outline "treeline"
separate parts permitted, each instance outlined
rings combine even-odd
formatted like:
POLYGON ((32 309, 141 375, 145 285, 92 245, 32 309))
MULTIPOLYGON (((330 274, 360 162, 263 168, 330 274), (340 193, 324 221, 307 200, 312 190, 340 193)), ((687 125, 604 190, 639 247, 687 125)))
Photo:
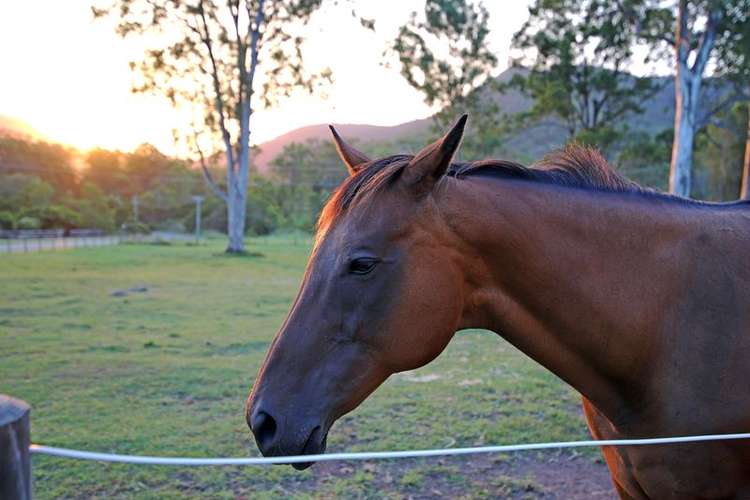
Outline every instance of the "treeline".
MULTIPOLYGON (((100 229, 108 232, 193 231, 195 216, 194 195, 203 196, 203 228, 221 232, 226 232, 226 211, 222 202, 208 189, 200 169, 190 162, 169 157, 149 145, 142 145, 131 153, 98 149, 83 154, 60 145, 6 137, 0 139, 0 229, 100 229)), ((347 175, 330 140, 288 144, 271 163, 268 172, 251 171, 246 207, 248 235, 261 235, 280 230, 312 231, 319 213, 330 193, 347 175)), ((747 104, 740 104, 725 112, 719 121, 699 131, 696 142, 694 197, 710 200, 731 200, 736 198, 741 173, 736 167, 744 154, 747 104)), ((634 131, 625 134, 609 158, 625 175, 645 186, 667 190, 673 131, 666 130, 656 135, 634 131)), ((534 160, 520 144, 489 137, 484 142, 481 135, 463 146, 462 158, 503 157, 529 163, 534 160)), ((427 139, 423 137, 405 138, 397 143, 365 144, 359 146, 373 157, 416 151, 427 139)), ((222 168, 216 166, 213 176, 224 189, 222 168)))
MULTIPOLYGON (((696 138, 693 195, 697 199, 716 201, 731 201, 737 199, 742 173, 738 166, 743 160, 746 136, 747 104, 740 103, 718 115, 716 120, 699 131, 696 138)), ((623 130, 616 142, 605 153, 612 165, 629 178, 646 187, 667 191, 669 187, 669 169, 673 143, 673 130, 669 128, 655 133, 639 130, 623 130)), ((288 185, 306 186, 326 193, 341 182, 346 174, 331 141, 310 140, 304 143, 288 144, 271 163, 273 180, 288 185)), ((460 151, 460 160, 477 160, 487 158, 504 158, 530 165, 545 153, 530 154, 528 140, 536 141, 535 148, 548 151, 564 145, 567 138, 559 135, 551 137, 536 132, 524 134, 529 136, 523 142, 506 133, 496 136, 481 134, 465 139, 460 151)), ((357 146, 373 158, 399 153, 414 153, 429 141, 431 137, 411 137, 392 143, 379 143, 361 144, 357 146)))
MULTIPOLYGON (((168 157, 150 145, 142 145, 131 153, 96 149, 84 154, 57 144, 0 136, 0 229, 100 229, 108 232, 193 231, 195 216, 194 195, 203 196, 203 229, 226 232, 226 212, 222 204, 207 188, 200 170, 189 162, 168 157)), ((316 216, 336 180, 331 178, 328 184, 309 182, 289 182, 288 174, 262 176, 252 173, 247 206, 249 234, 265 234, 281 229, 312 230, 316 216)), ((281 172, 294 159, 286 155, 277 163, 281 172)), ((213 177, 220 179, 221 173, 218 167, 213 177)))

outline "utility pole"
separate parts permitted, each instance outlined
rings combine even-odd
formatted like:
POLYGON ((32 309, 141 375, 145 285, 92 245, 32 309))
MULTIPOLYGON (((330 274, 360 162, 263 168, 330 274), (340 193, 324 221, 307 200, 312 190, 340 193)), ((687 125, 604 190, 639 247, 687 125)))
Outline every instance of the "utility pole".
POLYGON ((201 208, 204 196, 195 196, 191 197, 196 204, 195 221, 195 239, 197 243, 200 239, 201 229, 201 208))
POLYGON ((137 194, 132 196, 131 201, 133 212, 134 220, 137 224, 139 221, 139 199, 137 194))

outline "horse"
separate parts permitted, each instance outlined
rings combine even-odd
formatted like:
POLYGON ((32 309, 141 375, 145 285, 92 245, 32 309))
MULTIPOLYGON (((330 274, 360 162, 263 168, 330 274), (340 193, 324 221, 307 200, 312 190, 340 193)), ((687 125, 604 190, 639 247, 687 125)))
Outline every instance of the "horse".
MULTIPOLYGON (((750 290, 750 202, 702 203, 643 188, 619 175, 596 150, 574 145, 553 153, 532 167, 501 160, 453 162, 467 118, 464 114, 447 134, 415 155, 395 155, 373 160, 347 143, 330 127, 338 152, 350 174, 334 192, 321 213, 315 242, 300 289, 285 321, 274 338, 246 403, 245 416, 262 455, 275 456, 323 453, 331 424, 354 409, 392 374, 421 367, 437 357, 460 329, 477 328, 492 330, 579 391, 589 430, 596 440, 750 432, 750 290)), ((602 451, 617 493, 624 499, 709 498, 750 498, 750 443, 742 440, 650 446, 603 446, 602 451)))

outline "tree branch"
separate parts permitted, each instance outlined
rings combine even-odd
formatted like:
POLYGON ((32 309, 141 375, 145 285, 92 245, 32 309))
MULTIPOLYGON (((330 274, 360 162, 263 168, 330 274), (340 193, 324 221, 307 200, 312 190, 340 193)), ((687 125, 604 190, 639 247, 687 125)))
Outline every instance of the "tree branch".
POLYGON ((708 62, 710 53, 713 47, 716 35, 716 31, 719 23, 722 17, 722 11, 718 9, 710 11, 706 25, 705 30, 701 39, 695 61, 690 69, 691 73, 696 77, 701 78, 708 62))
POLYGON ((199 154, 199 158, 204 178, 209 186, 216 196, 217 196, 225 202, 227 202, 228 198, 227 193, 223 192, 214 180, 207 166, 203 152, 199 144, 197 132, 196 133, 194 129, 194 136, 195 146, 199 154))
MULTIPOLYGON (((249 120, 253 111, 251 103, 253 90, 254 79, 258 62, 259 43, 261 38, 261 26, 265 19, 265 0, 259 0, 256 12, 254 18, 254 26, 249 26, 250 40, 250 66, 248 71, 244 72, 245 82, 244 89, 245 93, 243 101, 243 115, 246 135, 242 139, 243 147, 247 149, 243 154, 247 159, 248 165, 243 165, 240 174, 241 184, 246 185, 250 161, 249 140, 250 133, 249 126, 249 120)), ((245 3, 248 10, 249 20, 253 19, 250 15, 249 4, 245 3)), ((243 57, 243 72, 245 69, 245 62, 243 57)))
POLYGON ((227 174, 229 183, 228 190, 236 184, 235 173, 234 171, 236 162, 229 132, 226 126, 224 105, 222 99, 218 68, 214 54, 208 24, 206 19, 203 1, 200 1, 198 8, 204 30, 202 40, 207 50, 211 64, 211 74, 215 95, 215 104, 216 110, 219 116, 219 124, 226 152, 227 160, 227 174))

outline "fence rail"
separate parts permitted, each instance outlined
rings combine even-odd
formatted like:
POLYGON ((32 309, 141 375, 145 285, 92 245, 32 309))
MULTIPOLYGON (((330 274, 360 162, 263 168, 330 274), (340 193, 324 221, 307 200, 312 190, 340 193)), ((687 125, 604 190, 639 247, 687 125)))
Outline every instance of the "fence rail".
POLYGON ((31 498, 31 468, 30 453, 43 454, 73 459, 148 465, 206 466, 233 465, 266 465, 286 463, 329 461, 389 459, 466 455, 472 454, 586 447, 667 445, 671 444, 750 439, 750 433, 703 435, 634 439, 571 441, 459 448, 375 452, 349 453, 334 453, 315 455, 276 457, 208 458, 160 457, 109 454, 30 444, 29 406, 25 402, 0 394, 0 498, 15 498, 26 500, 31 498))
POLYGON ((206 466, 248 465, 269 465, 314 462, 337 461, 373 460, 449 456, 572 448, 611 446, 642 446, 746 439, 750 439, 750 433, 702 435, 636 439, 567 441, 455 448, 342 453, 332 453, 312 455, 279 456, 273 457, 209 458, 127 455, 93 452, 38 445, 31 445, 30 452, 34 454, 43 454, 71 459, 149 465, 206 466))

